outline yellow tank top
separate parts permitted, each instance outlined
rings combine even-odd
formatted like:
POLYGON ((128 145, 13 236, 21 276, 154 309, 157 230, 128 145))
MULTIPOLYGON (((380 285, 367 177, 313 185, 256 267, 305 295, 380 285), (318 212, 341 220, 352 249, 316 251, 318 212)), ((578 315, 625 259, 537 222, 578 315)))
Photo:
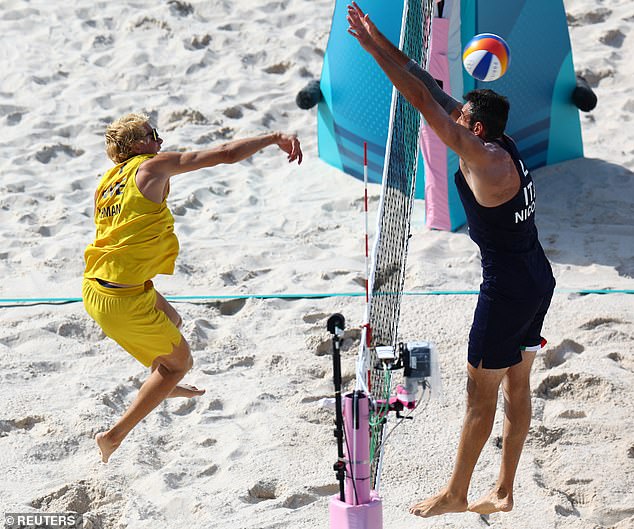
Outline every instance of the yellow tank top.
POLYGON ((96 227, 96 240, 85 249, 86 268, 84 274, 85 278, 98 278, 113 282, 127 284, 140 284, 158 274, 172 274, 179 249, 178 241, 174 231, 174 219, 166 204, 166 198, 160 205, 144 197, 136 185, 135 177, 140 164, 155 155, 138 155, 112 168, 104 175, 99 184, 96 195, 94 220, 96 227))

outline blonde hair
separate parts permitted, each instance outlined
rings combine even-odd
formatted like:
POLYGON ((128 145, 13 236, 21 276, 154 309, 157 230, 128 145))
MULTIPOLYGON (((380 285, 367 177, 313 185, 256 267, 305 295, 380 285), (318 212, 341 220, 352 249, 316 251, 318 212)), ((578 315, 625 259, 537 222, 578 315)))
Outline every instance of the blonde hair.
POLYGON ((105 140, 106 152, 110 159, 117 164, 125 161, 133 156, 132 147, 134 143, 145 138, 148 133, 144 126, 149 123, 149 117, 144 114, 130 113, 119 118, 110 124, 107 128, 105 134, 105 140))

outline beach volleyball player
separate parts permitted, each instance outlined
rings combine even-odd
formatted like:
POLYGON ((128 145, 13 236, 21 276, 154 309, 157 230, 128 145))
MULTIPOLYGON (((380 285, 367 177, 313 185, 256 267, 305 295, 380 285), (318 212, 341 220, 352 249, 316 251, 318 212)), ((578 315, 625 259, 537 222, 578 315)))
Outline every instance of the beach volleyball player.
POLYGON ((173 176, 222 164, 233 164, 249 157, 268 146, 275 145, 288 154, 288 161, 302 163, 302 151, 297 136, 277 132, 228 142, 208 150, 188 152, 159 152, 163 141, 147 116, 140 114, 127 114, 110 124, 105 133, 106 152, 115 165, 105 173, 96 190, 94 218, 96 229, 95 240, 85 250, 86 265, 82 289, 84 304, 88 313, 101 327, 105 333, 151 371, 131 405, 111 429, 97 434, 96 439, 103 462, 107 461, 132 429, 167 397, 197 397, 205 391, 179 383, 193 364, 188 344, 180 331, 182 321, 178 313, 154 287, 151 279, 158 274, 172 274, 179 248, 174 229, 174 220, 166 202, 173 176))
POLYGON ((509 108, 507 99, 490 90, 475 90, 465 96, 467 102, 463 105, 442 91, 432 77, 390 43, 354 2, 348 9, 349 32, 375 60, 398 90, 417 108, 440 139, 460 157, 459 170, 456 174, 457 188, 466 212, 470 237, 480 246, 483 278, 469 338, 467 372, 467 407, 453 472, 448 484, 438 494, 411 507, 410 512, 423 517, 469 510, 483 514, 512 510, 514 478, 531 419, 530 371, 537 351, 546 343, 541 336, 541 329, 555 285, 550 265, 538 240, 535 224, 535 188, 529 172, 522 161, 512 140, 504 134, 509 108), (498 480, 490 493, 469 505, 467 495, 473 471, 482 449, 492 430, 500 385, 503 390, 505 415, 501 465, 498 480))

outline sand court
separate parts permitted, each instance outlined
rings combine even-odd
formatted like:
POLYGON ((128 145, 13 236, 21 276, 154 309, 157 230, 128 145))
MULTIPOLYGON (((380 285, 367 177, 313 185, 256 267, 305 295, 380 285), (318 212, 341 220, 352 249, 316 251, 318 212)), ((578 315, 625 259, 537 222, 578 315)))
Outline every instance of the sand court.
MULTIPOLYGON (((362 297, 258 298, 250 295, 363 292, 363 184, 318 160, 315 111, 298 110, 294 95, 320 73, 333 10, 331 0, 98 3, 83 1, 65 4, 0 0, 0 54, 4 71, 0 86, 0 241, 0 299, 79 298, 84 249, 95 233, 92 221, 93 193, 99 178, 110 166, 103 149, 103 131, 108 122, 129 111, 147 111, 164 139, 163 150, 195 149, 273 129, 297 132, 305 154, 302 166, 291 166, 272 149, 258 154, 256 160, 175 177, 169 201, 181 247, 174 276, 154 279, 165 296, 228 296, 176 301, 195 364, 186 381, 208 391, 195 400, 169 399, 138 426, 106 466, 99 461, 93 438, 125 410, 148 373, 104 334, 77 303, 5 303, 0 309, 0 506, 4 512, 80 512, 96 528, 134 527, 302 528, 327 527, 328 497, 338 491, 331 464, 337 459, 331 411, 318 406, 319 400, 332 395, 330 344, 325 322, 334 311, 344 313, 348 324, 343 351, 344 383, 352 385, 364 306, 362 297)), ((585 75, 600 99, 595 111, 581 115, 586 157, 535 171, 538 230, 559 284, 543 331, 550 344, 536 359, 532 380, 534 417, 518 472, 515 510, 482 520, 472 512, 423 521, 406 512, 412 501, 433 494, 450 471, 463 414, 467 341, 476 295, 404 296, 400 331, 406 339, 433 339, 440 353, 443 396, 392 435, 382 479, 385 527, 471 529, 476 526, 581 529, 634 527, 634 295, 582 293, 578 291, 634 289, 634 72, 630 58, 634 12, 628 0, 598 7, 590 0, 566 0, 576 70, 585 75)), ((464 228, 452 234, 424 228, 422 200, 415 203, 405 291, 477 290, 480 279, 479 255, 464 228)), ((501 401, 494 430, 475 471, 470 498, 490 490, 500 462, 501 401)), ((370 185, 370 216, 376 212, 380 188, 370 185)))

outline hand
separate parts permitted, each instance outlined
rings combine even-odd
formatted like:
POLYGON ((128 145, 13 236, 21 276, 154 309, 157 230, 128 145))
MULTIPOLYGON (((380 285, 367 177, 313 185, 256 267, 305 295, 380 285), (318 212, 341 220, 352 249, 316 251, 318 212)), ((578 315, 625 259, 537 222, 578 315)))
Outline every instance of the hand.
POLYGON ((296 135, 287 135, 279 132, 276 143, 282 150, 288 154, 288 159, 289 163, 290 163, 296 160, 298 161, 298 165, 301 164, 303 157, 303 152, 302 154, 300 143, 296 135))
POLYGON ((347 20, 349 24, 348 32, 358 40, 362 47, 366 49, 374 43, 374 36, 378 31, 376 27, 370 19, 368 14, 365 14, 355 2, 352 2, 352 4, 348 5, 348 11, 347 20))

